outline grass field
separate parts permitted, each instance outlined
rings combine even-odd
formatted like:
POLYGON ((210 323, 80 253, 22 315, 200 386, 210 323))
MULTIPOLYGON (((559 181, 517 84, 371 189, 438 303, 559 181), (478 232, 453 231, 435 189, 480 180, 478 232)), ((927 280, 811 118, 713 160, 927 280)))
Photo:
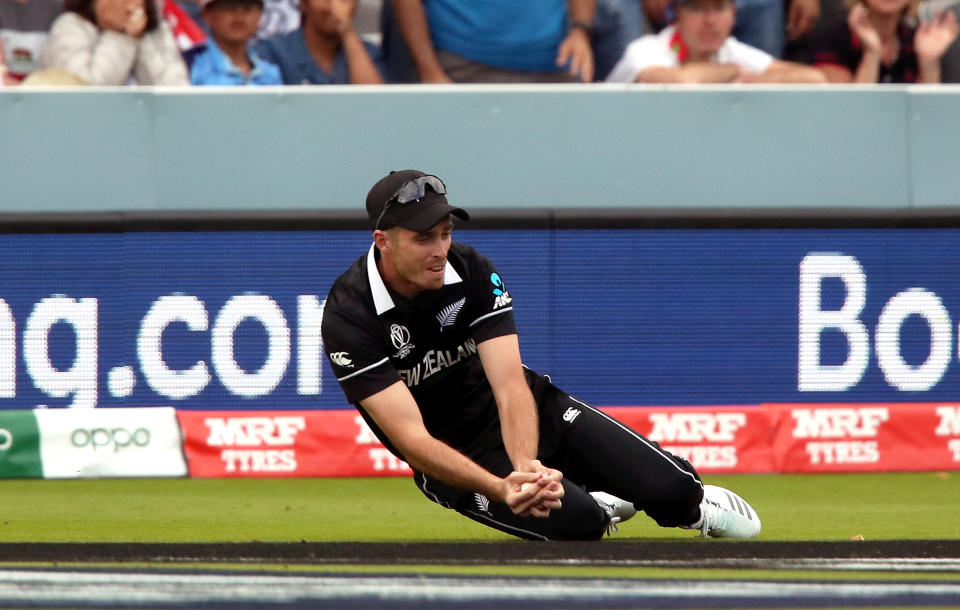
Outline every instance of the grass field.
MULTIPOLYGON (((506 540, 510 537, 474 523, 426 500, 406 477, 353 479, 212 479, 0 480, 0 542, 168 542, 473 541, 506 540)), ((763 522, 761 541, 847 540, 860 535, 866 540, 960 539, 960 522, 955 517, 960 501, 960 473, 887 473, 879 474, 795 475, 736 475, 708 477, 706 481, 735 489, 755 506, 763 522)), ((694 532, 660 528, 642 515, 623 525, 613 539, 694 539, 694 532)))

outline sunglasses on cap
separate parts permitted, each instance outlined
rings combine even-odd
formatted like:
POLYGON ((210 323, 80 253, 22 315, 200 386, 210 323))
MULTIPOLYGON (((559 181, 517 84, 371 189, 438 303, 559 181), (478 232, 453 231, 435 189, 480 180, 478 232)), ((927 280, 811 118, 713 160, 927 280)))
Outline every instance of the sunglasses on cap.
POLYGON ((440 195, 445 195, 446 191, 445 186, 441 179, 433 175, 425 175, 409 181, 403 185, 388 199, 375 224, 374 230, 378 229, 383 217, 394 201, 401 205, 422 199, 427 193, 428 186, 436 193, 440 195))

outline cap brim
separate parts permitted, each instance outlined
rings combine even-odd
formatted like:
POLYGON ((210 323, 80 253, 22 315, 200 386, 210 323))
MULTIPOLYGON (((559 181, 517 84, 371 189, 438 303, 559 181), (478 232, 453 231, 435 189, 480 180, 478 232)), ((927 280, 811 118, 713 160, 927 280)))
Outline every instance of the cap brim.
POLYGON ((469 214, 461 208, 449 205, 444 198, 438 197, 435 202, 430 205, 426 206, 417 214, 400 222, 396 225, 410 230, 419 232, 428 231, 451 214, 465 220, 469 220, 469 214))

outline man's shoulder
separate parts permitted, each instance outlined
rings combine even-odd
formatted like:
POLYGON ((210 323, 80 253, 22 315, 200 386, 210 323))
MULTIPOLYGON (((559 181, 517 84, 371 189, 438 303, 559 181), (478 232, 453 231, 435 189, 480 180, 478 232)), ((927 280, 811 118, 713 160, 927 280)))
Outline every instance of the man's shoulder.
POLYGON ((287 32, 282 32, 274 34, 257 42, 254 47, 258 53, 265 54, 290 54, 298 52, 303 47, 302 32, 301 28, 287 32))
POLYGON ((674 32, 672 25, 658 33, 652 34, 646 34, 636 39, 629 44, 625 50, 625 54, 635 58, 649 58, 654 55, 659 61, 663 56, 671 55, 671 42, 674 32))
POLYGON ((341 304, 354 307, 360 305, 365 295, 371 294, 366 269, 366 255, 360 257, 334 281, 328 293, 327 302, 328 306, 335 306, 341 304))
POLYGON ((191 57, 189 68, 191 85, 212 85, 235 84, 230 77, 228 59, 210 39, 205 43, 204 48, 191 57))

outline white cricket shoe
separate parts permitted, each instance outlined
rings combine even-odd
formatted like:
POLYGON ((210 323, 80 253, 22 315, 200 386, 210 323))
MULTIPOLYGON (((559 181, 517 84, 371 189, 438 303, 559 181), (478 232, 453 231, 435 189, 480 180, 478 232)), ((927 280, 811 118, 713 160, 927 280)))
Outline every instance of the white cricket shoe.
POLYGON ((619 530, 616 524, 623 522, 633 517, 637 512, 633 504, 608 493, 600 491, 595 491, 589 493, 600 506, 610 517, 607 533, 615 532, 619 530))
POLYGON ((744 500, 740 496, 729 490, 714 485, 704 485, 704 496, 700 506, 702 515, 701 521, 690 528, 700 530, 702 536, 709 536, 717 538, 731 538, 748 539, 756 537, 761 532, 761 522, 755 510, 744 500))

